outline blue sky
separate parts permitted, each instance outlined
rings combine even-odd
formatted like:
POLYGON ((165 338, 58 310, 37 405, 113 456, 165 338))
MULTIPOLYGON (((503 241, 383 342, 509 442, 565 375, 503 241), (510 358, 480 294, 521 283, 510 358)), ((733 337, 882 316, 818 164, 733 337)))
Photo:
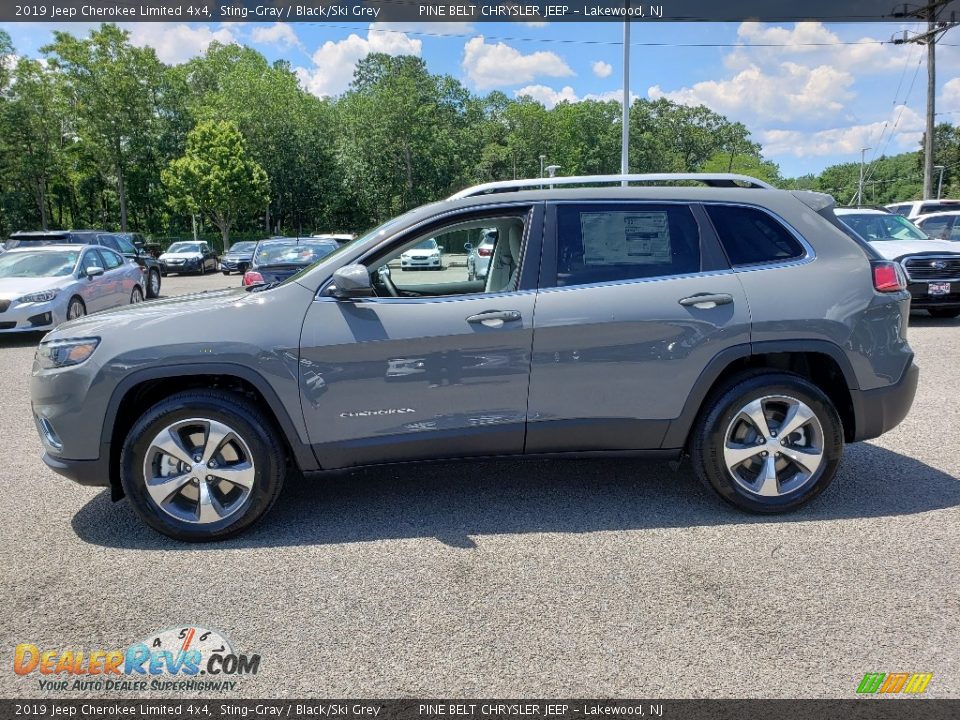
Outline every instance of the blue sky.
MULTIPOLYGON (((787 177, 815 171, 838 162, 859 160, 861 147, 870 147, 866 158, 917 149, 922 134, 926 81, 925 49, 915 45, 880 44, 902 29, 918 30, 918 25, 873 24, 635 23, 632 27, 631 93, 640 97, 666 97, 689 104, 702 104, 745 124, 787 177), (642 43, 663 43, 654 48, 642 43)), ((215 24, 131 23, 125 25, 136 44, 153 46, 162 60, 176 64, 204 51, 212 40, 241 42, 257 48, 272 60, 284 58, 295 67, 305 88, 319 95, 337 95, 347 86, 356 61, 370 51, 422 55, 431 71, 453 74, 478 94, 500 89, 511 96, 527 94, 549 105, 591 97, 619 97, 622 86, 622 25, 618 23, 378 23, 215 24)), ((960 29, 947 34, 938 48, 938 121, 960 120, 960 29)), ((20 54, 35 55, 56 28, 84 35, 92 24, 3 24, 20 54)))

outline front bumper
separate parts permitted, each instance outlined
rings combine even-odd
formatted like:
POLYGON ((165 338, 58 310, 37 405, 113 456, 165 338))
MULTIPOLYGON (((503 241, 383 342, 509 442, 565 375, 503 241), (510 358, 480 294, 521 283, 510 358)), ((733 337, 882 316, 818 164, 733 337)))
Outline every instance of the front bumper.
POLYGON ((200 261, 197 259, 192 259, 179 263, 175 263, 168 261, 161 261, 160 264, 162 270, 166 273, 189 272, 200 270, 200 261))
POLYGON ((43 462, 51 469, 58 474, 82 485, 104 487, 110 486, 109 459, 109 453, 104 453, 101 458, 94 460, 74 460, 55 457, 45 451, 42 456, 43 462))
POLYGON ((950 282, 950 293, 942 295, 929 295, 929 282, 911 282, 908 286, 911 296, 911 309, 948 308, 960 308, 960 282, 950 282))
POLYGON ((919 368, 911 362, 900 380, 888 386, 867 391, 850 390, 856 421, 856 430, 854 441, 868 440, 877 437, 894 428, 906 417, 913 403, 919 380, 919 368))
POLYGON ((251 260, 249 259, 235 259, 226 257, 222 257, 220 262, 221 270, 238 271, 249 268, 251 260))
POLYGON ((8 333, 49 331, 65 320, 65 311, 59 307, 60 297, 50 301, 37 303, 27 303, 20 305, 12 305, 0 314, 0 333, 8 333))
POLYGON ((436 268, 440 266, 441 262, 440 257, 432 257, 430 258, 401 258, 401 266, 403 269, 422 268, 436 268))

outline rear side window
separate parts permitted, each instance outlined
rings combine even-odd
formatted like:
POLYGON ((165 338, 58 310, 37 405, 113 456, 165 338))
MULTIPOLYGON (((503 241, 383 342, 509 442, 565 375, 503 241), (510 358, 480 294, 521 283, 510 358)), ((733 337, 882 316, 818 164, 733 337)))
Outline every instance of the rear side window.
POLYGON ((732 265, 737 266, 776 262, 802 257, 805 249, 782 224, 766 213, 755 208, 738 206, 706 205, 706 209, 732 265))
POLYGON ((888 209, 895 213, 903 216, 907 216, 912 208, 912 204, 903 204, 899 205, 891 206, 888 209))
POLYGON ((99 251, 106 264, 106 269, 113 269, 119 267, 124 263, 124 259, 118 254, 109 249, 105 248, 99 251))
POLYGON ((700 271, 701 261, 699 228, 690 208, 680 205, 628 204, 566 204, 557 206, 557 287, 695 273, 700 271))
POLYGON ((922 231, 933 238, 945 239, 949 239, 949 232, 950 218, 946 217, 931 218, 918 224, 922 231))

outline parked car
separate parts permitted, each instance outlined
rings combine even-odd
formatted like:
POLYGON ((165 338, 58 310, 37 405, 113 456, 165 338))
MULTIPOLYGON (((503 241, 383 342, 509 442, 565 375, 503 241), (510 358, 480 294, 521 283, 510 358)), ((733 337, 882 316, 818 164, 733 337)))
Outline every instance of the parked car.
POLYGON ((400 259, 401 271, 422 269, 443 270, 442 253, 444 248, 439 246, 435 238, 426 238, 401 254, 400 259))
POLYGON ((209 271, 216 271, 218 267, 218 257, 216 251, 203 241, 180 241, 172 243, 158 259, 163 274, 177 273, 181 274, 194 273, 202 275, 209 271))
POLYGON ((161 270, 159 262, 146 250, 134 244, 134 240, 143 236, 136 233, 113 233, 97 230, 68 230, 64 231, 38 231, 13 233, 8 241, 8 247, 41 246, 55 244, 71 243, 100 245, 109 248, 134 261, 141 269, 143 276, 142 286, 146 288, 146 297, 151 299, 159 297, 161 288, 161 270))
POLYGON ((473 280, 486 278, 491 258, 494 252, 497 239, 497 229, 484 229, 480 241, 474 246, 464 247, 468 252, 467 261, 468 279, 473 280))
POLYGON ((924 215, 932 213, 953 210, 960 210, 960 200, 943 199, 941 200, 919 200, 888 204, 884 207, 892 212, 906 217, 912 221, 924 215))
MULTIPOLYGON (((935 239, 948 240, 954 242, 960 242, 960 209, 956 210, 932 213, 918 218, 915 223, 925 234, 935 239)), ((960 251, 960 246, 955 247, 960 251)))
POLYGON ((960 316, 960 245, 939 239, 933 239, 903 216, 875 210, 839 208, 835 213, 843 223, 868 242, 882 256, 901 265, 907 278, 913 309, 924 309, 936 318, 952 318, 960 316))
POLYGON ((220 259, 220 267, 223 274, 228 275, 232 272, 236 271, 242 274, 250 267, 253 255, 258 243, 257 241, 242 241, 233 244, 230 248, 220 259))
POLYGON ((340 245, 342 245, 351 242, 356 239, 356 235, 347 233, 322 233, 313 235, 310 237, 317 239, 331 239, 336 241, 340 245))
POLYGON ((545 190, 540 179, 488 183, 403 214, 274 287, 225 290, 171 299, 67 323, 48 335, 38 347, 30 394, 46 463, 55 471, 84 484, 111 486, 113 498, 127 497, 145 524, 173 538, 197 541, 225 538, 251 527, 276 501, 289 470, 308 475, 349 467, 424 459, 614 453, 675 460, 688 455, 698 476, 724 500, 745 510, 772 514, 797 509, 815 498, 834 480, 846 443, 873 438, 896 426, 910 410, 919 377, 907 339, 910 299, 902 269, 837 221, 829 195, 775 189, 756 179, 726 173, 558 178, 545 190), (469 281, 466 266, 453 268, 433 280, 380 270, 426 240, 451 243, 467 229, 496 228, 499 239, 485 279, 469 281), (466 371, 482 359, 483 375, 466 371), (399 373, 415 376, 405 382, 390 382, 399 373))
POLYGON ((12 249, 0 255, 0 332, 9 333, 47 331, 67 321, 98 311, 143 300, 143 275, 135 263, 108 248, 63 244, 54 244, 37 247, 23 246, 12 249))
POLYGON ((271 285, 283 281, 341 247, 335 240, 306 238, 272 238, 259 242, 252 260, 251 269, 245 273, 242 282, 242 286, 271 285))

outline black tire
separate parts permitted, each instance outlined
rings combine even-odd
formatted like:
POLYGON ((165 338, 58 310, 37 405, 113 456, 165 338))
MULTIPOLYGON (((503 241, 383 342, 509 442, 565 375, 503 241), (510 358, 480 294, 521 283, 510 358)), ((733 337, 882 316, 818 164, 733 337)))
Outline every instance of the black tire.
POLYGON ((131 293, 130 304, 136 304, 144 301, 144 297, 143 292, 139 285, 138 285, 133 288, 131 293))
MULTIPOLYGON (((758 513, 779 513, 793 511, 810 502, 828 487, 835 475, 842 455, 844 438, 841 420, 831 400, 816 386, 803 377, 788 372, 756 371, 735 377, 709 396, 694 427, 689 446, 691 458, 698 477, 725 501, 741 509, 758 513), (742 409, 750 402, 768 396, 785 396, 799 401, 812 410, 822 430, 822 461, 806 482, 790 492, 774 496, 763 496, 750 492, 735 480, 724 459, 726 435, 742 409)), ((770 445, 773 453, 777 445, 770 445)))
POLYGON ((224 276, 229 276, 230 274, 230 270, 225 269, 221 270, 221 271, 224 276))
POLYGON ((206 274, 206 261, 204 260, 205 261, 201 261, 200 265, 199 274, 202 276, 206 274))
POLYGON ((256 406, 244 398, 228 392, 213 390, 191 390, 178 393, 152 406, 136 421, 124 442, 121 455, 121 483, 127 497, 142 520, 156 531, 174 539, 191 542, 202 542, 222 540, 245 531, 267 513, 278 497, 284 482, 286 469, 284 448, 272 421, 256 406), (208 524, 198 524, 178 519, 160 508, 147 491, 144 473, 144 464, 150 444, 158 434, 173 423, 194 418, 224 423, 234 430, 248 447, 254 468, 254 479, 247 497, 233 514, 208 524))
POLYGON ((84 301, 78 296, 74 296, 68 303, 67 314, 67 320, 75 319, 86 315, 86 309, 84 301))
POLYGON ((469 269, 471 270, 468 270, 468 281, 473 281, 477 279, 475 271, 473 269, 469 269))
POLYGON ((155 268, 151 268, 148 272, 147 288, 146 295, 147 299, 155 299, 160 296, 161 282, 161 273, 155 268))
POLYGON ((960 316, 960 308, 932 308, 927 310, 932 317, 940 319, 952 319, 960 316))

